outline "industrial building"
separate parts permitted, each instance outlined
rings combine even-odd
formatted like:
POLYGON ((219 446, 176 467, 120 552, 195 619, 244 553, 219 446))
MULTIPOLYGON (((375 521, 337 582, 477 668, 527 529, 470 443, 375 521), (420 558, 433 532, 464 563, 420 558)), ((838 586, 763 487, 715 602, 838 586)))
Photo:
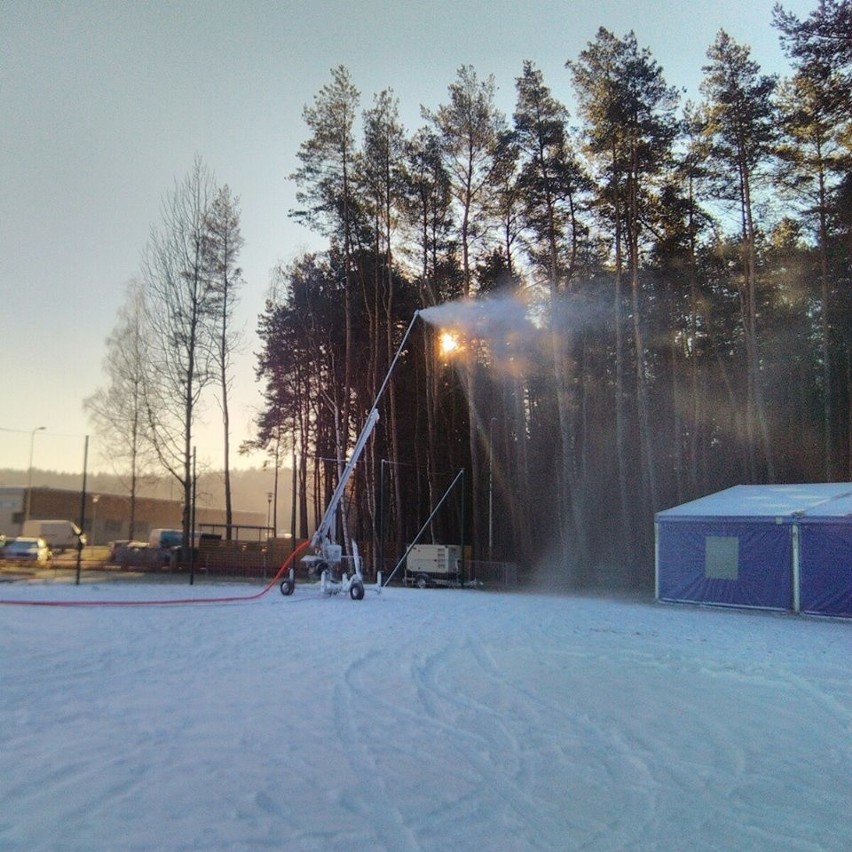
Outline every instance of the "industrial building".
MULTIPOLYGON (((83 505, 83 495, 78 491, 40 487, 0 487, 0 534, 10 538, 20 535, 25 519, 68 519, 80 525, 81 509, 84 516, 83 529, 91 545, 106 544, 111 541, 128 539, 147 540, 151 529, 181 527, 182 503, 178 501, 144 497, 137 497, 135 501, 135 523, 131 536, 130 523, 130 498, 125 495, 98 493, 87 493, 83 505)), ((212 525, 225 525, 225 509, 196 506, 196 528, 200 529, 212 525)), ((262 513, 234 511, 232 521, 235 526, 259 529, 265 527, 266 518, 262 513)))

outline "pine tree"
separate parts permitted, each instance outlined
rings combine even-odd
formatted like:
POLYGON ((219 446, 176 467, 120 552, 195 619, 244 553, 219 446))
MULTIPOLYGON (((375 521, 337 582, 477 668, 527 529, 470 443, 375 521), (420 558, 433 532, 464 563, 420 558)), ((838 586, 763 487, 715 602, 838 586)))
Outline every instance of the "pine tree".
MULTIPOLYGON (((482 238, 486 226, 491 174, 494 166, 494 152, 505 120, 495 105, 495 83, 492 75, 481 81, 472 66, 463 66, 458 69, 456 81, 449 86, 449 103, 439 107, 435 113, 425 113, 438 134, 446 170, 450 177, 450 187, 458 210, 464 298, 470 297, 473 291, 475 262, 473 249, 476 241, 482 238)), ((480 473, 480 440, 475 417, 476 398, 473 374, 467 371, 463 373, 469 406, 468 431, 471 465, 473 524, 475 530, 482 530, 482 487, 480 473)))
POLYGON ((205 245, 207 267, 218 303, 218 314, 214 355, 217 371, 218 394, 223 421, 223 465, 226 523, 226 536, 230 540, 233 515, 231 487, 230 452, 230 425, 229 392, 231 384, 230 366, 231 356, 239 344, 239 336, 232 326, 233 313, 239 288, 243 285, 242 271, 237 264, 239 253, 243 245, 240 227, 239 199, 232 196, 230 189, 227 185, 220 189, 214 198, 207 213, 205 223, 207 234, 205 245))
MULTIPOLYGON (((611 231, 615 285, 614 318, 616 337, 616 436, 622 516, 630 539, 633 501, 629 495, 628 481, 631 477, 627 455, 628 438, 625 393, 625 358, 623 273, 629 274, 636 383, 635 390, 641 460, 639 467, 645 493, 639 502, 654 511, 660 501, 650 416, 647 355, 644 338, 641 271, 647 242, 647 228, 658 179, 671 160, 671 146, 676 134, 676 92, 665 84, 661 69, 648 52, 639 48, 633 31, 620 39, 603 27, 576 62, 569 62, 583 117, 588 151, 598 168, 600 186, 597 210, 611 231)), ((644 517, 640 528, 648 529, 644 517)))
POLYGON ((568 111, 551 93, 538 69, 530 62, 524 62, 523 75, 516 80, 517 97, 513 137, 520 153, 519 191, 523 199, 523 221, 527 238, 527 251, 534 269, 545 277, 550 300, 551 345, 560 429, 561 462, 558 479, 560 514, 573 520, 570 540, 564 540, 563 552, 573 551, 575 562, 585 566, 588 560, 581 490, 578 480, 577 431, 578 384, 576 373, 576 340, 569 324, 565 323, 567 297, 573 287, 585 227, 580 220, 580 211, 590 184, 571 146, 567 129, 568 111))
MULTIPOLYGON (((321 88, 312 105, 304 108, 303 117, 312 135, 300 147, 298 154, 301 165, 291 177, 298 184, 297 200, 302 207, 290 213, 295 219, 329 237, 333 245, 338 247, 342 270, 344 310, 343 324, 345 347, 342 385, 331 389, 340 418, 339 430, 347 444, 354 373, 353 312, 357 274, 355 255, 355 239, 359 215, 353 172, 356 154, 355 139, 355 124, 358 114, 360 94, 352 82, 349 72, 343 65, 332 69, 332 80, 321 88)), ((339 454, 345 453, 345 447, 340 447, 339 454)))
POLYGON ((777 5, 774 11, 775 24, 781 32, 781 41, 794 64, 796 74, 779 89, 783 136, 778 149, 780 181, 801 209, 806 225, 815 230, 819 262, 819 329, 822 370, 824 472, 828 482, 836 477, 836 444, 834 363, 838 356, 832 344, 834 281, 830 258, 831 226, 834 197, 852 158, 852 40, 848 30, 852 23, 852 3, 823 2, 804 23, 777 5))
POLYGON ((463 66, 458 69, 456 81, 449 86, 449 103, 441 106, 434 113, 424 112, 434 127, 439 138, 445 167, 450 177, 451 190, 459 212, 459 226, 464 286, 463 294, 466 298, 471 294, 474 264, 472 255, 473 243, 482 233, 490 175, 493 167, 495 149, 505 120, 494 104, 495 83, 492 75, 481 81, 472 66, 463 66))
POLYGON ((772 99, 776 84, 776 77, 761 74, 759 67, 750 57, 750 48, 736 43, 725 31, 720 31, 707 53, 709 64, 705 66, 701 89, 707 100, 704 106, 705 127, 704 133, 711 146, 711 157, 716 166, 715 193, 718 199, 732 203, 740 219, 741 275, 738 285, 742 312, 742 323, 746 354, 747 387, 746 402, 746 439, 749 450, 747 475, 750 481, 765 478, 771 482, 775 479, 772 445, 762 385, 760 347, 757 323, 758 314, 759 280, 755 194, 762 171, 766 169, 776 141, 777 116, 772 99), (758 446, 762 449, 763 465, 759 467, 756 453, 758 446))

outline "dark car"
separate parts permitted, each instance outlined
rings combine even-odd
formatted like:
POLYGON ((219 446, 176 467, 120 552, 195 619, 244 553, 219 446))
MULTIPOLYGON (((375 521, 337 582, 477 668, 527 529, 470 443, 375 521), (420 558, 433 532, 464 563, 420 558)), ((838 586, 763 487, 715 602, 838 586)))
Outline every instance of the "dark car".
POLYGON ((146 541, 126 540, 118 540, 110 543, 110 549, 106 561, 111 564, 127 565, 128 564, 146 564, 150 560, 146 559, 149 550, 148 546, 146 541))

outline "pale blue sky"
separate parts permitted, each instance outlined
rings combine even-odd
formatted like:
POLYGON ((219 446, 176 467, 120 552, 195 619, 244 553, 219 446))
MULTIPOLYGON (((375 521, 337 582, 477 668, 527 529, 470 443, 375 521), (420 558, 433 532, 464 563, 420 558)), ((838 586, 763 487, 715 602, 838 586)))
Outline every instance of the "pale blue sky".
MULTIPOLYGON (((250 420, 260 401, 254 374, 255 328, 273 266, 318 243, 313 235, 287 220, 296 189, 288 179, 306 130, 300 114, 338 63, 348 66, 366 108, 380 89, 393 88, 408 130, 420 127, 420 106, 438 107, 461 64, 472 64, 480 76, 495 75, 500 107, 510 116, 514 105, 514 83, 526 58, 536 63, 555 95, 571 106, 572 94, 565 60, 576 58, 602 25, 620 36, 632 29, 664 69, 668 84, 687 89, 686 96, 696 100, 706 51, 720 27, 749 46, 765 72, 788 72, 771 19, 772 0, 680 0, 528 0, 524 2, 456 0, 229 2, 45 2, 1 0, 0 15, 0 467, 26 468, 32 428, 46 426, 34 443, 34 467, 82 471, 83 436, 92 430, 82 410, 82 400, 102 384, 103 341, 114 325, 126 282, 138 272, 140 255, 164 197, 189 170, 196 153, 241 199, 245 279, 238 316, 247 333, 246 353, 236 363, 232 438, 235 446, 250 434, 250 420)), ((218 410, 211 404, 198 439, 199 463, 221 466, 218 410)), ((784 6, 804 18, 817 0, 787 0, 784 6)), ((95 438, 90 446, 90 469, 102 467, 95 438)))

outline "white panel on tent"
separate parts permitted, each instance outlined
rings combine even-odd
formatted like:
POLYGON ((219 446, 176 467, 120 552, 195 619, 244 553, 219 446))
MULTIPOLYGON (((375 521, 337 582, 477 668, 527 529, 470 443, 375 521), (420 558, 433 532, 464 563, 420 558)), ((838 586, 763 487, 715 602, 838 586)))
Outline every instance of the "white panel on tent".
POLYGON ((706 536, 705 541, 705 576, 709 578, 737 580, 739 576, 739 538, 732 536, 706 536))

